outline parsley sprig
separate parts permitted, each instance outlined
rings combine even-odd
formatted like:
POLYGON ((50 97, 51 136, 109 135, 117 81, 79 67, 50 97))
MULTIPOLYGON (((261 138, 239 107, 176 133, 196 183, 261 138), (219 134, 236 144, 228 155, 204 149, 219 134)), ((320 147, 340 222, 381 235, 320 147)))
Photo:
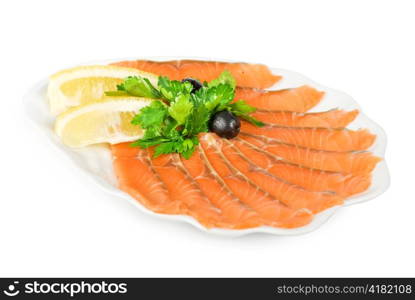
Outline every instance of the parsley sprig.
POLYGON ((209 119, 218 111, 229 110, 237 116, 257 126, 265 125, 249 114, 257 110, 242 100, 234 101, 236 82, 230 72, 224 71, 220 76, 209 83, 205 82, 202 88, 192 94, 193 87, 191 83, 171 80, 161 75, 155 88, 147 78, 134 76, 126 78, 121 84, 117 86, 117 91, 104 92, 108 96, 131 96, 144 97, 156 99, 148 106, 141 109, 132 120, 132 124, 141 126, 145 131, 143 138, 133 142, 131 146, 137 146, 144 148, 155 146, 154 156, 171 153, 179 153, 186 159, 190 158, 199 143, 197 135, 202 132, 208 132, 209 119))

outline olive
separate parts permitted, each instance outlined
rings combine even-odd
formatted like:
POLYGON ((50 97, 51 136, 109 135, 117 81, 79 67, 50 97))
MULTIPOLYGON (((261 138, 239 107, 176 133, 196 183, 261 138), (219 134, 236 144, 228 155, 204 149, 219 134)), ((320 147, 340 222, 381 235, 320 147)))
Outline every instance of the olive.
POLYGON ((182 80, 182 83, 188 82, 192 84, 193 88, 191 92, 192 93, 196 92, 197 91, 203 87, 204 86, 200 83, 201 82, 197 80, 192 78, 186 78, 182 80))
POLYGON ((235 116, 232 112, 226 110, 215 113, 211 119, 209 126, 211 131, 215 133, 219 136, 224 138, 231 139, 235 137, 239 134, 241 124, 239 118, 235 116))

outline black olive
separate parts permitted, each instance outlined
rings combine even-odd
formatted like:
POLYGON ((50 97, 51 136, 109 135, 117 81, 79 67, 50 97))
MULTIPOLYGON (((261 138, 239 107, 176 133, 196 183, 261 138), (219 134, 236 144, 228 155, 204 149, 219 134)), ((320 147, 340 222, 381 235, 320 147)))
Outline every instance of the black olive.
POLYGON ((187 82, 191 83, 193 87, 192 91, 190 92, 193 93, 197 91, 203 87, 204 86, 200 83, 201 82, 197 80, 192 78, 186 78, 182 80, 182 83, 187 82))
POLYGON ((215 113, 210 121, 210 130, 218 135, 218 136, 229 139, 236 137, 239 133, 241 124, 239 118, 232 113, 226 110, 215 113))

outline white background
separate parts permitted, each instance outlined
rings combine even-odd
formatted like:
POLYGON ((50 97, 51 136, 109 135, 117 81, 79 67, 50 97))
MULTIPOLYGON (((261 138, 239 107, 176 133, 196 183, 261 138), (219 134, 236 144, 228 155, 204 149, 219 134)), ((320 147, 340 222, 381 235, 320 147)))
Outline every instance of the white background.
POLYGON ((414 1, 329 1, 177 1, 0 1, 0 37, 1 137, 0 242, 0 276, 415 276, 415 181, 414 170, 415 155, 414 130, 415 86, 414 1), (383 126, 389 137, 386 159, 392 175, 392 186, 386 193, 372 201, 342 209, 321 228, 307 235, 288 237, 256 235, 233 239, 210 236, 187 225, 156 219, 141 213, 125 201, 107 195, 83 176, 26 121, 22 112, 21 97, 27 89, 37 81, 62 68, 86 61, 130 56, 199 56, 265 63, 270 66, 297 71, 325 85, 345 91, 356 99, 371 118, 383 126))

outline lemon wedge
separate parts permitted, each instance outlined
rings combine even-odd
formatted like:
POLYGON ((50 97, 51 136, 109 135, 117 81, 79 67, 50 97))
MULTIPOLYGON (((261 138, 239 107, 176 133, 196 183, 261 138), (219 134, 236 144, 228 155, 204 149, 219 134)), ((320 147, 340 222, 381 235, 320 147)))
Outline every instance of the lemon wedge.
POLYGON ((51 113, 57 115, 72 107, 97 100, 103 97, 105 91, 116 90, 116 86, 122 82, 125 77, 132 76, 139 76, 147 78, 153 85, 157 85, 158 76, 154 74, 149 73, 132 68, 114 66, 98 65, 93 66, 81 66, 61 71, 51 76, 50 79, 47 92, 51 113))
POLYGON ((93 101, 70 108, 66 111, 58 116, 55 123, 55 131, 65 145, 76 148, 99 143, 109 143, 113 144, 136 140, 142 137, 143 131, 139 126, 131 124, 131 120, 140 109, 148 105, 153 101, 152 99, 135 97, 103 97, 102 99, 93 101))

